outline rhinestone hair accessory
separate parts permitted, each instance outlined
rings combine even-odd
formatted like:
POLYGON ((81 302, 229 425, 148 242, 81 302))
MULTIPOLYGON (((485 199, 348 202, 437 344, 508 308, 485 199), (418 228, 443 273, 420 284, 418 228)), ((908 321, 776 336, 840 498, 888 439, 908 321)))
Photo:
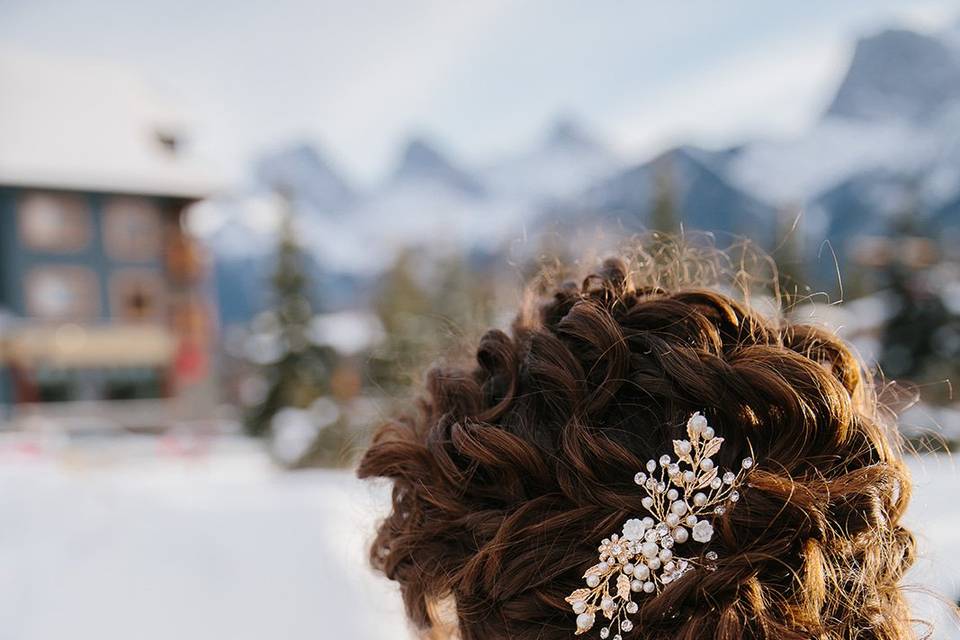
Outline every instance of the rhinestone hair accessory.
POLYGON ((744 458, 737 473, 720 470, 711 458, 721 449, 724 439, 716 435, 704 416, 697 412, 690 417, 686 426, 688 439, 673 440, 675 459, 666 454, 646 463, 646 469, 636 473, 634 480, 647 493, 640 502, 650 515, 628 519, 623 526, 622 534, 614 534, 600 543, 598 563, 589 568, 584 575, 587 587, 575 590, 566 599, 576 615, 576 635, 593 629, 598 611, 609 623, 600 629, 600 638, 606 639, 614 632, 613 640, 623 640, 619 631, 628 632, 634 628, 629 616, 640 609, 632 594, 654 594, 698 565, 710 568, 718 557, 714 550, 703 553, 702 560, 683 556, 674 549, 690 540, 705 544, 713 538, 712 516, 721 515, 740 498, 738 487, 754 463, 751 457, 744 458))

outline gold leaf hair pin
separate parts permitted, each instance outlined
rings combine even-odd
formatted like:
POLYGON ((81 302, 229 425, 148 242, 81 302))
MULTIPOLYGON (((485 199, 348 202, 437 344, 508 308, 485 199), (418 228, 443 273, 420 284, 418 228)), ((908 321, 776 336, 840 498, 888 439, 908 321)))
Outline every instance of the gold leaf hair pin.
MULTIPOLYGON (((738 487, 754 463, 751 457, 744 458, 737 473, 718 470, 712 458, 721 449, 724 438, 716 436, 704 416, 697 412, 686 421, 687 439, 673 440, 675 459, 666 454, 646 463, 646 470, 637 472, 633 480, 646 491, 641 503, 650 516, 628 519, 623 526, 622 534, 614 534, 600 543, 598 563, 590 567, 584 575, 587 587, 575 590, 566 599, 576 615, 576 635, 588 632, 594 625, 598 611, 610 622, 600 630, 600 638, 605 639, 615 632, 613 640, 623 640, 619 631, 630 632, 634 626, 628 615, 638 612, 639 606, 632 595, 659 593, 664 586, 678 579, 700 562, 696 559, 676 555, 674 547, 685 543, 692 537, 694 541, 705 544, 711 541, 714 531, 710 517, 724 514, 730 504, 739 501, 738 487)), ((710 564, 717 560, 717 553, 708 550, 703 556, 710 564)))

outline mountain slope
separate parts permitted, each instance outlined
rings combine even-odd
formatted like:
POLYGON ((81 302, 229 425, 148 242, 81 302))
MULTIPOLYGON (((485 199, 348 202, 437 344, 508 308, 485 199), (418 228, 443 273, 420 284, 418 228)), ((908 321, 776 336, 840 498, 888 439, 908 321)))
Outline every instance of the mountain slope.
POLYGON ((960 98, 960 58, 954 49, 938 37, 901 29, 893 29, 862 39, 858 43, 849 69, 826 114, 859 119, 896 118, 921 123, 947 104, 960 98))

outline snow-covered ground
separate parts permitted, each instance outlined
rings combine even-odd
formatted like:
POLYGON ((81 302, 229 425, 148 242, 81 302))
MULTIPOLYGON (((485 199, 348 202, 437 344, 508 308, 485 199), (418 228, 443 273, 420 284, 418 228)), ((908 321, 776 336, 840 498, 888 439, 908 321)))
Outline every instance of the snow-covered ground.
MULTIPOLYGON (((161 442, 143 440, 110 454, 111 444, 49 455, 31 446, 0 447, 0 640, 170 640, 342 638, 389 640, 410 638, 395 588, 367 569, 365 550, 375 518, 385 507, 385 488, 362 484, 346 472, 320 471, 284 473, 273 468, 257 449, 240 441, 222 443, 194 458, 161 442)), ((911 518, 922 539, 922 558, 911 579, 954 601, 960 594, 960 503, 956 495, 960 477, 954 460, 932 455, 912 461, 916 486, 911 518)), ((941 622, 936 638, 960 638, 957 627, 941 622)), ((936 601, 920 595, 926 618, 936 617, 936 601)))

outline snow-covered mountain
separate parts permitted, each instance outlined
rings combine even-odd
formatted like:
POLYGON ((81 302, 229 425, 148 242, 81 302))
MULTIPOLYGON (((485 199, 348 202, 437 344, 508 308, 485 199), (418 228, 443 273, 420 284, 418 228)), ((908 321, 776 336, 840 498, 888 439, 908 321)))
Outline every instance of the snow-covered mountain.
POLYGON ((794 237, 804 263, 815 263, 808 276, 835 283, 837 266, 844 269, 860 236, 895 234, 898 218, 908 211, 932 230, 960 234, 960 33, 924 34, 898 29, 864 37, 857 43, 850 64, 822 116, 808 131, 789 139, 752 140, 728 149, 709 150, 683 145, 643 161, 623 160, 572 118, 560 119, 534 145, 485 165, 469 167, 443 151, 439 143, 420 137, 411 139, 400 152, 394 169, 380 184, 365 190, 355 189, 328 158, 312 146, 301 144, 266 155, 257 163, 254 183, 223 201, 206 236, 228 274, 230 260, 241 259, 239 273, 249 286, 249 270, 269 260, 271 226, 279 216, 276 206, 263 206, 269 189, 289 193, 300 216, 299 234, 322 274, 342 274, 338 281, 368 281, 391 264, 399 251, 412 247, 428 252, 499 252, 518 239, 554 231, 601 227, 630 233, 655 226, 654 207, 666 197, 683 228, 717 232, 719 240, 743 234, 770 248, 778 246, 785 230, 799 214, 794 237))
POLYGON ((495 192, 508 196, 533 201, 555 201, 573 196, 597 181, 610 176, 624 165, 624 161, 593 136, 575 119, 566 117, 557 121, 541 141, 531 149, 502 159, 483 170, 483 177, 495 192))
MULTIPOLYGON (((778 221, 775 209, 728 181, 722 171, 726 155, 691 147, 679 147, 666 152, 649 161, 625 169, 593 186, 561 207, 567 224, 582 226, 599 224, 609 230, 631 233, 657 227, 654 210, 658 200, 667 201, 676 225, 683 224, 685 228, 721 233, 727 238, 718 238, 722 244, 732 236, 748 236, 767 246, 773 241, 778 221)), ((557 214, 548 214, 545 219, 557 218, 557 214)))
POLYGON ((960 56, 952 43, 941 37, 900 29, 891 29, 860 40, 857 45, 847 74, 827 111, 828 115, 860 119, 902 119, 923 125, 942 108, 960 98, 960 56))
POLYGON ((459 167, 434 144, 423 138, 412 138, 406 145, 399 161, 388 183, 387 188, 404 189, 426 188, 432 191, 445 190, 473 198, 481 198, 487 194, 487 190, 479 179, 459 167))
POLYGON ((299 143, 267 154, 255 162, 255 176, 257 183, 269 190, 287 194, 299 206, 313 213, 330 215, 346 210, 356 202, 357 195, 347 180, 330 160, 314 145, 299 143))

